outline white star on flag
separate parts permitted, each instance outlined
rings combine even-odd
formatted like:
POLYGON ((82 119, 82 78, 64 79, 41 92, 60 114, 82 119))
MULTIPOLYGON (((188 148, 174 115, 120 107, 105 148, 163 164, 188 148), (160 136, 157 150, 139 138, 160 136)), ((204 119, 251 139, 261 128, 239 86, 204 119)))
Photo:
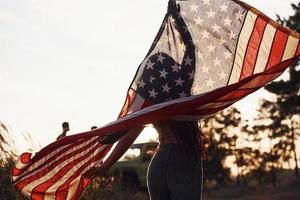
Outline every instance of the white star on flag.
POLYGON ((203 5, 209 5, 210 4, 210 0, 201 0, 203 1, 203 5))
POLYGON ((206 82, 207 87, 213 87, 215 82, 216 81, 213 81, 210 77, 206 82))
POLYGON ((177 86, 182 86, 182 85, 184 82, 185 81, 180 78, 182 77, 179 77, 176 81, 175 79, 176 85, 177 86))
POLYGON ((195 71, 191 71, 193 72, 189 73, 189 78, 190 80, 194 79, 195 75, 195 71))
POLYGON ((230 39, 235 39, 236 35, 233 31, 230 31, 230 35, 229 33, 230 37, 230 39))
POLYGON ((223 70, 222 70, 220 74, 219 75, 219 79, 221 80, 225 80, 226 79, 226 75, 223 70))
POLYGON ((210 34, 210 33, 205 30, 202 32, 202 39, 208 39, 210 34))
POLYGON ((224 54, 226 59, 228 59, 232 57, 232 54, 228 51, 227 50, 224 54))
POLYGON ((183 92, 179 93, 180 98, 182 98, 187 97, 187 93, 186 95, 185 91, 181 91, 183 92))
POLYGON ((165 80, 167 77, 165 76, 169 73, 165 71, 165 69, 162 70, 164 71, 159 71, 160 73, 160 79, 162 76, 165 80))
POLYGON ((213 25, 215 26, 212 26, 213 31, 219 33, 220 31, 221 26, 219 26, 216 24, 213 25))
POLYGON ((192 59, 188 56, 185 60, 184 58, 185 65, 188 66, 188 65, 191 66, 192 64, 193 59, 192 59))
POLYGON ((212 10, 211 8, 209 12, 206 12, 208 20, 209 19, 214 17, 216 13, 212 11, 212 10))
POLYGON ((179 71, 181 67, 181 66, 176 63, 174 63, 176 64, 172 66, 173 70, 173 72, 179 72, 179 71))
POLYGON ((156 63, 152 63, 150 59, 146 64, 146 69, 152 69, 153 71, 153 65, 156 63))
POLYGON ((234 15, 236 15, 236 19, 242 21, 243 17, 243 13, 242 15, 241 11, 239 11, 234 15))
POLYGON ((211 53, 214 53, 216 47, 214 45, 210 44, 207 48, 209 49, 207 50, 211 53))
POLYGON ((139 87, 144 88, 144 86, 147 84, 142 80, 138 82, 139 87))
POLYGON ((158 93, 154 91, 156 90, 152 89, 153 90, 149 91, 150 97, 156 98, 156 97, 158 93))
POLYGON ((221 65, 221 61, 216 57, 214 61, 213 61, 215 66, 220 66, 221 65))
POLYGON ((163 92, 165 92, 169 93, 170 89, 172 89, 168 86, 167 82, 166 84, 162 86, 163 90, 163 92))
POLYGON ((155 77, 151 76, 150 77, 149 81, 152 85, 153 83, 153 82, 155 79, 155 77))
POLYGON ((227 6, 224 2, 220 7, 221 9, 221 11, 226 12, 228 8, 228 4, 227 6))
POLYGON ((232 19, 231 21, 229 17, 227 17, 227 18, 223 20, 224 22, 225 27, 226 26, 230 26, 232 22, 232 19))
POLYGON ((205 65, 204 64, 201 68, 204 73, 208 73, 209 72, 209 68, 205 65))
POLYGON ((225 44, 226 43, 225 39, 221 38, 220 37, 219 42, 221 46, 225 44))
POLYGON ((161 55, 163 54, 159 54, 158 58, 158 62, 159 60, 163 65, 163 60, 166 58, 161 55))
POLYGON ((199 7, 200 6, 197 6, 194 2, 190 7, 191 12, 197 12, 199 7))
POLYGON ((205 21, 198 16, 195 20, 196 25, 200 25, 200 27, 203 23, 205 21))

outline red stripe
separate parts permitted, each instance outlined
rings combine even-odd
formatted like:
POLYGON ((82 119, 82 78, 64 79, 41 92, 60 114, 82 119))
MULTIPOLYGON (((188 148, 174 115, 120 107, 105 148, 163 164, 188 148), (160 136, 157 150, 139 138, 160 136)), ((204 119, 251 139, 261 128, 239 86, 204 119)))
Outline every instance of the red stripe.
MULTIPOLYGON (((57 189, 56 194, 56 200, 63 200, 68 196, 63 196, 68 193, 69 185, 72 181, 76 179, 84 169, 92 163, 91 161, 89 161, 88 164, 85 164, 81 167, 71 176, 57 189)), ((94 156, 99 159, 100 159, 104 157, 109 151, 110 149, 105 148, 100 152, 99 152, 97 156, 94 156)), ((91 159, 93 162, 96 161, 97 161, 97 159, 95 160, 94 158, 92 159, 91 159)))
POLYGON ((267 70, 280 63, 284 54, 284 53, 288 38, 288 34, 285 33, 278 29, 276 32, 273 42, 270 55, 267 66, 266 65, 266 70, 267 70))
POLYGON ((222 106, 215 108, 209 108, 207 109, 194 111, 194 112, 191 114, 200 116, 205 115, 209 115, 215 113, 228 107, 232 105, 233 104, 229 104, 227 105, 222 106))
POLYGON ((297 50, 295 56, 300 56, 300 38, 299 40, 297 50))
MULTIPOLYGON (((34 181, 40 178, 51 171, 54 168, 58 166, 63 162, 67 160, 71 157, 73 157, 82 152, 86 150, 91 147, 91 146, 97 142, 98 142, 96 138, 93 142, 89 143, 81 148, 78 149, 77 150, 75 145, 75 151, 73 151, 60 158, 60 159, 51 164, 41 171, 37 173, 33 174, 34 173, 29 173, 32 175, 28 177, 16 184, 16 187, 21 190, 22 190, 22 188, 34 181)), ((47 165, 50 163, 46 162, 42 166, 47 165)), ((63 151, 59 153, 64 153, 64 151, 63 151)))
MULTIPOLYGON (((87 158, 88 155, 91 155, 102 146, 99 144, 92 149, 88 152, 80 157, 70 162, 62 168, 53 176, 49 178, 49 179, 35 187, 32 191, 32 193, 31 197, 34 199, 43 199, 45 191, 48 189, 58 181, 65 175, 76 165, 82 161, 87 158)), ((53 169, 52 167, 51 169, 53 169)))
POLYGON ((12 176, 20 176, 18 175, 22 174, 23 170, 21 169, 20 169, 13 167, 12 172, 12 176))
POLYGON ((260 17, 259 16, 256 20, 255 26, 251 35, 247 48, 245 56, 241 74, 240 79, 241 80, 253 74, 255 66, 259 51, 260 46, 264 33, 267 23, 267 21, 266 21, 260 17))
POLYGON ((144 108, 148 107, 153 105, 154 104, 150 101, 146 100, 144 100, 143 104, 141 108, 141 109, 144 108))
POLYGON ((26 164, 31 161, 30 160, 32 154, 30 153, 23 153, 20 158, 20 161, 24 164, 26 164))
MULTIPOLYGON (((30 161, 31 155, 33 154, 29 153, 23 153, 20 157, 18 162, 20 162, 25 165, 29 163, 30 161)), ((12 176, 18 176, 24 172, 24 169, 25 171, 28 167, 29 166, 23 167, 25 168, 20 169, 15 166, 12 169, 12 176)))

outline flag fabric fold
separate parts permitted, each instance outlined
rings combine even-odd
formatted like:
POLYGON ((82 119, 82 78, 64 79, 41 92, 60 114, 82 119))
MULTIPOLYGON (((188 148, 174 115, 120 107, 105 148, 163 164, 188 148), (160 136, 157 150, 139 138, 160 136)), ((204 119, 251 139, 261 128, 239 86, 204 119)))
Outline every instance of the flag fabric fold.
POLYGON ((208 117, 225 108, 262 87, 279 76, 293 63, 298 60, 300 53, 299 34, 281 26, 254 8, 242 2, 235 0, 189 0, 187 1, 178 1, 179 9, 177 13, 168 13, 165 17, 158 33, 147 55, 140 65, 128 91, 124 105, 117 120, 99 129, 66 137, 47 146, 33 156, 28 153, 23 153, 18 160, 12 170, 12 180, 14 187, 24 195, 35 200, 46 200, 50 199, 61 200, 69 199, 77 200, 84 191, 90 180, 83 179, 82 174, 89 169, 101 163, 113 145, 100 143, 106 137, 114 134, 114 139, 122 136, 127 130, 136 126, 171 118, 179 120, 198 120, 208 117))

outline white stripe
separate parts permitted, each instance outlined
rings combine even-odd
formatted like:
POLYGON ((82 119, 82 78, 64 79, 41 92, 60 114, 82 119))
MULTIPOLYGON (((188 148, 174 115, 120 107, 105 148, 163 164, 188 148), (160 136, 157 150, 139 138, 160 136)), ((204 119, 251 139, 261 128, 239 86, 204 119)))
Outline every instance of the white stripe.
MULTIPOLYGON (((85 146, 89 146, 97 137, 93 137, 87 141, 77 146, 72 148, 67 151, 62 153, 56 157, 51 159, 48 164, 44 166, 34 172, 34 174, 36 174, 48 167, 48 166, 52 164, 66 155, 79 149, 85 146)), ((33 173, 30 173, 20 179, 16 184, 21 181, 33 175, 33 173)), ((31 171, 40 166, 39 164, 38 166, 34 167, 34 166, 29 168, 30 170, 31 171)), ((48 160, 44 162, 46 162, 50 159, 46 159, 44 160, 48 160)), ((26 172, 28 171, 27 169, 26 172)), ((42 164, 41 162, 40 164, 42 164)))
POLYGON ((144 103, 144 98, 142 97, 138 94, 136 94, 136 96, 132 105, 129 109, 129 112, 128 113, 134 112, 138 110, 140 110, 144 103))
MULTIPOLYGON (((45 191, 45 196, 44 200, 55 200, 55 195, 54 195, 59 187, 63 185, 67 179, 71 177, 77 170, 92 159, 92 157, 96 156, 96 154, 99 154, 106 146, 107 145, 103 145, 92 154, 88 157, 80 162, 74 166, 73 166, 71 170, 70 170, 54 184, 49 188, 45 191)), ((93 167, 91 165, 85 169, 93 167)), ((57 172, 56 170, 55 173, 57 172)))
POLYGON ((267 24, 264 34, 259 51, 257 60, 256 65, 254 70, 254 74, 256 74, 264 71, 266 67, 268 60, 272 47, 273 40, 275 36, 276 30, 277 29, 272 26, 273 25, 267 24))
MULTIPOLYGON (((69 185, 68 195, 67 196, 66 200, 68 200, 72 199, 76 192, 78 188, 80 181, 81 177, 78 177, 72 181, 69 185)), ((98 166, 97 165, 96 163, 95 165, 84 168, 81 174, 83 174, 92 167, 98 166)), ((106 147, 109 145, 103 145, 106 147)), ((101 159, 101 160, 105 160, 103 159, 105 158, 101 159)), ((101 152, 100 150, 99 152, 101 152)))
POLYGON ((66 200, 71 200, 76 192, 79 184, 80 183, 80 179, 82 178, 79 177, 77 178, 71 182, 69 186, 68 193, 66 200))
POLYGON ((289 36, 285 50, 282 60, 283 61, 287 60, 294 57, 297 50, 298 42, 299 44, 299 39, 292 36, 289 36))
MULTIPOLYGON (((82 156, 86 154, 93 148, 99 144, 97 143, 96 143, 92 146, 91 146, 86 150, 80 153, 75 156, 73 156, 61 163, 46 174, 45 174, 38 179, 25 186, 22 190, 22 192, 26 194, 30 194, 31 196, 31 191, 37 186, 51 178, 60 170, 65 166, 76 159, 81 157, 82 156)), ((92 155, 91 153, 91 155, 85 159, 89 159, 92 155)), ((71 169, 74 170, 74 168, 71 169)))
POLYGON ((232 84, 238 82, 240 78, 241 70, 242 72, 243 63, 247 48, 249 39, 250 39, 253 29, 254 29, 257 16, 258 15, 256 15, 250 11, 248 11, 246 19, 240 35, 236 51, 236 53, 233 67, 232 74, 231 73, 229 84, 232 84))

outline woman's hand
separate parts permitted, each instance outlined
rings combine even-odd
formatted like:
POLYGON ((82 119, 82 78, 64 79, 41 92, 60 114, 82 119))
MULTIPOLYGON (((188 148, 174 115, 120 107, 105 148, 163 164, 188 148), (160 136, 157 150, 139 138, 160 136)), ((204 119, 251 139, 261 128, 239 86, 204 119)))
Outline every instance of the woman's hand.
POLYGON ((107 169, 102 165, 98 167, 93 167, 86 171, 82 176, 87 179, 91 179, 90 180, 96 177, 97 176, 99 176, 104 175, 107 169))

